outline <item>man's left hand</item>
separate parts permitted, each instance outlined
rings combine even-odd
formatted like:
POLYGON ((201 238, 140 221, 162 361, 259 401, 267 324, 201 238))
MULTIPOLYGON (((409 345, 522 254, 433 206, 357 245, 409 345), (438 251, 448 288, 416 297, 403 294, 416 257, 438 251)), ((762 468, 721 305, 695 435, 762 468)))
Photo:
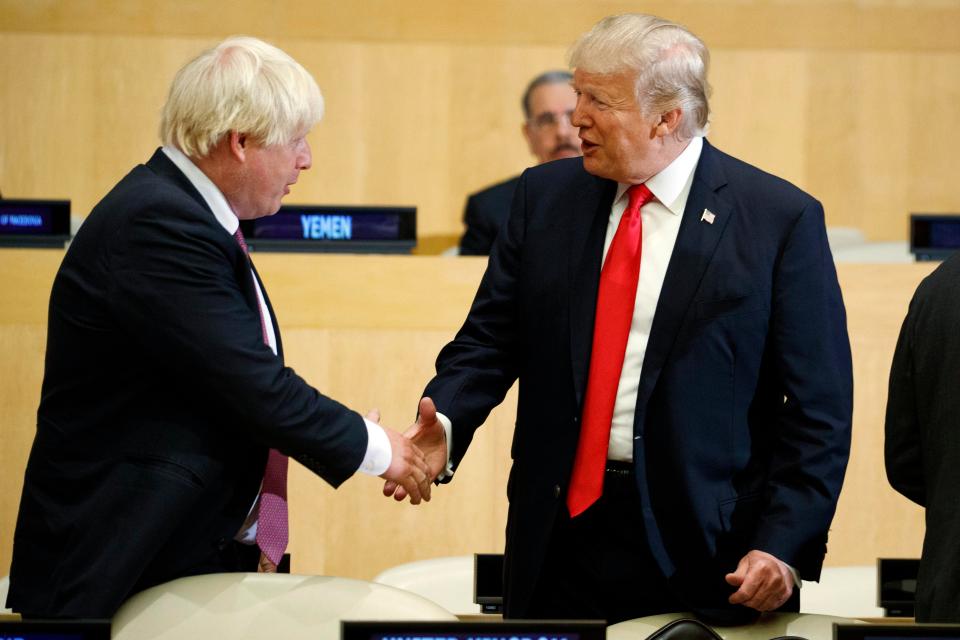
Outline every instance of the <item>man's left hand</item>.
POLYGON ((757 550, 751 550, 740 561, 735 572, 725 575, 726 582, 739 589, 729 597, 730 604, 741 604, 762 612, 771 611, 783 605, 791 596, 794 586, 794 578, 787 565, 769 553, 757 550))

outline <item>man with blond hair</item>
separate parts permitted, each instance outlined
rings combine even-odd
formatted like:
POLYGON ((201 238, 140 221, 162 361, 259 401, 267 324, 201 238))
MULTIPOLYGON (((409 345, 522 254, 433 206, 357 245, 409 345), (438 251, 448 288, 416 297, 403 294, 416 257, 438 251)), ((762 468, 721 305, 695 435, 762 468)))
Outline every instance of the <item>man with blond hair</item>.
POLYGON ((316 83, 304 68, 279 49, 252 38, 231 38, 193 60, 176 74, 161 118, 162 146, 146 164, 135 167, 93 210, 67 251, 51 292, 46 363, 35 439, 28 463, 15 535, 8 606, 29 617, 110 617, 128 596, 150 586, 184 576, 225 571, 276 570, 287 543, 286 475, 288 454, 335 487, 359 470, 396 481, 411 491, 411 502, 430 498, 423 455, 409 441, 316 391, 284 364, 278 324, 264 287, 249 258, 238 220, 272 215, 312 158, 306 136, 322 115, 323 101, 316 83))
MULTIPOLYGON (((578 127, 584 156, 528 169, 519 180, 509 220, 498 237, 471 311, 458 335, 438 356, 436 377, 426 386, 418 424, 409 433, 423 450, 434 474, 462 459, 475 431, 519 378, 518 414, 513 441, 505 562, 505 614, 509 617, 604 618, 610 622, 670 611, 692 611, 717 622, 743 622, 771 609, 797 610, 799 579, 817 580, 848 456, 852 405, 851 363, 844 310, 819 202, 792 185, 714 149, 704 137, 708 119, 707 47, 683 26, 653 16, 633 14, 605 18, 575 44, 570 55, 578 98, 572 124, 578 127)), ((385 492, 404 495, 389 482, 385 492)))

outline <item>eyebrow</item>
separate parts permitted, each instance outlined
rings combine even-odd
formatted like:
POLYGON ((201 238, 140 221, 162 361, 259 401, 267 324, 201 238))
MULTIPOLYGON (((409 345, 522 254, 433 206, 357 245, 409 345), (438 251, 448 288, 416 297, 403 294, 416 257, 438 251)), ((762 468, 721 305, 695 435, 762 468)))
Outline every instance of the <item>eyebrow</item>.
POLYGON ((602 85, 592 85, 588 84, 584 87, 577 89, 580 93, 587 93, 597 98, 607 101, 611 98, 610 93, 604 89, 602 85))

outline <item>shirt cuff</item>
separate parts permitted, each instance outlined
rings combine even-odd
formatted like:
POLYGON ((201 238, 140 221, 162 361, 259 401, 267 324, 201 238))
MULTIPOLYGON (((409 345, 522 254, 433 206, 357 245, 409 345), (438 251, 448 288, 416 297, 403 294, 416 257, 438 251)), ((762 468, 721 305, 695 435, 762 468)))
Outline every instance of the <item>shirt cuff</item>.
POLYGON ((445 467, 438 475, 436 480, 441 480, 454 475, 451 458, 452 450, 452 423, 447 416, 438 411, 436 414, 437 418, 441 423, 444 429, 446 441, 447 458, 445 467))
POLYGON ((379 476, 389 468, 392 460, 392 450, 389 439, 381 426, 365 418, 364 422, 368 433, 368 442, 366 452, 358 470, 363 473, 374 476, 379 476))
POLYGON ((797 570, 792 566, 786 563, 783 564, 788 568, 791 573, 793 577, 794 582, 794 586, 798 589, 802 587, 802 582, 799 574, 797 570))

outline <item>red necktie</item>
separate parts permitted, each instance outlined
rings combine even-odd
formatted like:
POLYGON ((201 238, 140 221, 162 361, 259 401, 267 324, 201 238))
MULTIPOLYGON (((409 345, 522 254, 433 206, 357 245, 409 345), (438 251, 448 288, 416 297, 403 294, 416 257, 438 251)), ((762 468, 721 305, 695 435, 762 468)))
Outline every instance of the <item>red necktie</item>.
POLYGON ((633 185, 628 191, 629 201, 610 246, 600 275, 591 356, 580 436, 567 497, 567 505, 571 518, 579 515, 593 504, 602 493, 612 417, 633 314, 640 267, 642 244, 642 222, 640 212, 642 206, 654 198, 645 184, 633 185))
MULTIPOLYGON (((261 487, 257 524, 256 541, 263 554, 273 565, 273 571, 282 558, 288 543, 289 532, 288 525, 287 492, 287 477, 288 457, 274 449, 270 449, 261 487)), ((257 301, 264 343, 269 345, 266 321, 258 297, 257 301)), ((248 248, 240 228, 233 234, 244 253, 248 254, 248 248)))

